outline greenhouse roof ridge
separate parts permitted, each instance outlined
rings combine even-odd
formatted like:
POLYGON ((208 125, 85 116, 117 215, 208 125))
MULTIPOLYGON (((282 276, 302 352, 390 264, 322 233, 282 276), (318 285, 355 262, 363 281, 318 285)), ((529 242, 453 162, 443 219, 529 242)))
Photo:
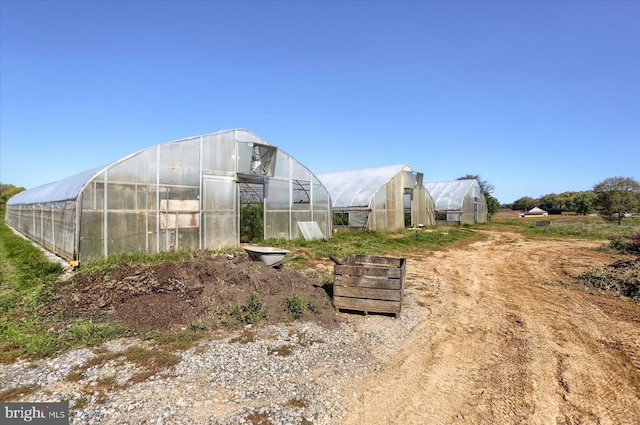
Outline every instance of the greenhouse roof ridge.
POLYGON ((76 199, 86 182, 110 164, 93 168, 54 182, 47 183, 43 185, 21 192, 12 197, 7 201, 7 205, 22 204, 28 204, 50 202, 59 202, 69 200, 76 199))
POLYGON ((476 186, 480 189, 479 182, 475 179, 464 179, 460 180, 445 181, 433 182, 428 182, 424 183, 428 193, 430 194, 434 201, 436 210, 441 211, 452 211, 459 210, 462 206, 463 199, 465 195, 471 187, 476 186))
POLYGON ((401 171, 412 171, 413 169, 407 164, 394 165, 364 168, 318 173, 315 174, 329 192, 332 200, 332 204, 334 208, 362 207, 368 207, 375 193, 401 171))
POLYGON ((76 199, 86 183, 90 181, 96 174, 103 170, 128 159, 148 149, 158 146, 180 142, 200 137, 211 136, 226 133, 235 132, 235 138, 239 140, 239 133, 243 132, 250 134, 264 144, 271 145, 271 143, 249 130, 242 128, 233 128, 231 129, 218 131, 210 133, 182 138, 162 143, 145 148, 125 156, 105 165, 80 172, 80 173, 18 193, 7 201, 7 205, 27 204, 31 204, 51 202, 59 202, 76 199))

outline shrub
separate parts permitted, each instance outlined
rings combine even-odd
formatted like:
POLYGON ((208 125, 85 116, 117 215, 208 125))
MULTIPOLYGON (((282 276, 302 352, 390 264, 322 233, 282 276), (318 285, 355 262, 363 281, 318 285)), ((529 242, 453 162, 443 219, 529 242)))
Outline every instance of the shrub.
POLYGON ((621 252, 626 252, 634 254, 640 254, 640 232, 639 232, 629 237, 621 237, 621 236, 610 238, 610 246, 611 248, 621 252))

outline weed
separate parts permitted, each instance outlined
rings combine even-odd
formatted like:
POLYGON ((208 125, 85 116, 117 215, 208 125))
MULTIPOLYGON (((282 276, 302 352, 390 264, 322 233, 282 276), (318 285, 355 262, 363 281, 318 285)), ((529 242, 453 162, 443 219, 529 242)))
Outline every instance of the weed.
POLYGON ((252 424, 255 425, 273 425, 273 423, 266 414, 261 413, 257 411, 252 411, 246 418, 247 422, 252 424))
POLYGON ((248 297, 246 306, 233 305, 229 307, 221 309, 218 314, 218 318, 221 323, 231 327, 243 324, 254 324, 258 323, 263 319, 267 317, 268 312, 264 305, 264 301, 256 292, 252 292, 248 297))
POLYGON ((255 332, 254 332, 250 329, 244 329, 242 333, 238 336, 231 339, 230 342, 234 343, 238 343, 245 344, 255 341, 255 336, 256 338, 255 332))
POLYGON ((286 404, 287 407, 301 408, 305 408, 309 405, 307 403, 304 399, 296 398, 288 401, 286 404))
POLYGON ((199 322, 190 322, 188 326, 188 329, 192 332, 204 331, 208 330, 208 326, 202 322, 198 321, 199 322))
POLYGON ((640 255, 640 231, 631 236, 624 237, 620 236, 614 237, 610 239, 610 247, 615 250, 622 253, 628 253, 633 254, 640 255))
POLYGON ((70 382, 78 382, 84 378, 85 377, 84 373, 77 371, 72 371, 67 375, 66 380, 70 382))
POLYGON ((76 410, 82 409, 87 406, 88 402, 88 399, 84 397, 80 397, 82 398, 77 399, 73 405, 72 404, 71 409, 76 410))
POLYGON ((277 355, 283 357, 287 357, 292 354, 292 347, 289 345, 284 345, 274 349, 270 349, 267 354, 273 355, 277 355))
POLYGON ((157 372, 174 366, 180 362, 181 357, 162 349, 155 349, 151 350, 137 346, 132 346, 126 350, 124 354, 126 359, 131 362, 150 371, 154 371, 157 372))
POLYGON ((309 307, 309 303, 308 299, 303 296, 300 293, 296 292, 289 297, 285 298, 282 302, 284 309, 287 313, 290 318, 294 320, 297 320, 303 317, 306 311, 309 307))
POLYGON ((200 340, 206 336, 206 332, 187 330, 189 331, 171 332, 151 332, 146 335, 146 339, 150 339, 154 340, 157 346, 170 351, 178 350, 183 351, 193 347, 194 343, 200 340))

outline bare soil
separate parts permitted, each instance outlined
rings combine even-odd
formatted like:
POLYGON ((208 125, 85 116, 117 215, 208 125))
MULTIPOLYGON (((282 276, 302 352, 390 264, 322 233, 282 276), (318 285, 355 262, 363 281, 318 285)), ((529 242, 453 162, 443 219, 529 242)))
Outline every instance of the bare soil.
MULTIPOLYGON (((632 299, 586 286, 581 276, 597 267, 604 267, 630 258, 601 250, 602 241, 531 238, 509 231, 483 231, 484 240, 444 251, 407 253, 407 289, 417 294, 420 320, 409 336, 392 354, 381 360, 382 369, 362 381, 350 382, 346 424, 532 424, 536 425, 603 424, 638 424, 640 416, 640 305, 632 299)), ((346 314, 334 312, 322 276, 332 269, 333 263, 328 259, 309 272, 269 268, 240 256, 231 260, 199 252, 195 261, 148 266, 122 266, 105 275, 79 274, 55 288, 59 298, 52 303, 50 313, 69 312, 98 318, 109 316, 143 333, 153 329, 176 329, 198 322, 214 328, 220 325, 214 313, 231 305, 243 305, 252 291, 260 293, 269 309, 268 322, 289 321, 281 301, 297 292, 310 300, 312 306, 303 319, 334 327, 346 314)))
POLYGON ((640 424, 640 306, 630 299, 580 286, 576 278, 596 266, 605 266, 620 260, 620 256, 597 250, 603 243, 577 240, 528 239, 516 232, 486 232, 487 239, 462 249, 431 253, 408 261, 408 281, 419 295, 419 302, 424 308, 425 318, 378 374, 357 386, 346 424, 589 424, 640 424))
POLYGON ((249 301, 251 294, 255 294, 262 305, 261 310, 266 313, 262 324, 276 323, 291 320, 290 309, 285 308, 284 302, 296 295, 307 307, 301 320, 312 321, 330 327, 336 325, 339 321, 332 308, 330 294, 321 273, 310 271, 298 271, 286 267, 272 268, 251 260, 245 255, 237 255, 230 258, 202 251, 195 253, 195 258, 179 262, 170 262, 148 265, 121 264, 107 272, 77 273, 67 280, 59 282, 53 287, 54 299, 49 303, 47 314, 63 314, 119 322, 135 332, 142 334, 152 331, 183 330, 192 327, 206 329, 216 329, 228 326, 220 322, 220 315, 223 310, 250 308, 249 301))

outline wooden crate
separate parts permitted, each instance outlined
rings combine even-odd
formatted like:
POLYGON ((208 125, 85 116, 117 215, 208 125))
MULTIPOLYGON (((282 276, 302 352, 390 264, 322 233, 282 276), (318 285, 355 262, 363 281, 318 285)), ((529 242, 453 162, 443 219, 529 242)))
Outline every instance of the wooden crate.
POLYGON ((363 311, 366 315, 370 312, 383 313, 393 313, 397 318, 401 312, 404 292, 404 282, 406 274, 406 260, 402 258, 394 258, 351 254, 344 260, 334 266, 334 276, 333 297, 334 307, 337 311, 341 309, 363 311))

